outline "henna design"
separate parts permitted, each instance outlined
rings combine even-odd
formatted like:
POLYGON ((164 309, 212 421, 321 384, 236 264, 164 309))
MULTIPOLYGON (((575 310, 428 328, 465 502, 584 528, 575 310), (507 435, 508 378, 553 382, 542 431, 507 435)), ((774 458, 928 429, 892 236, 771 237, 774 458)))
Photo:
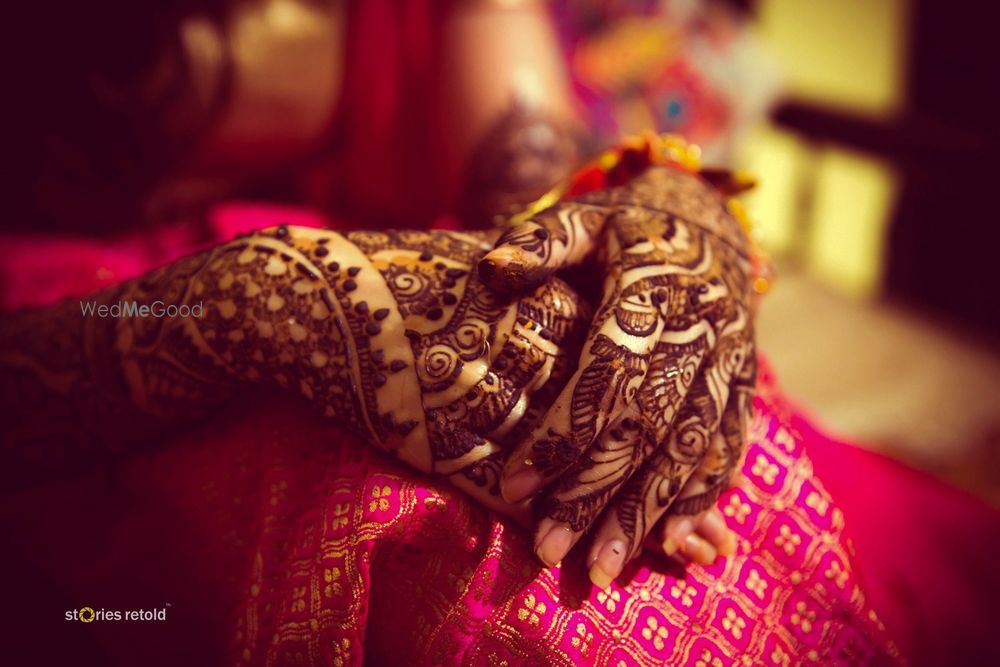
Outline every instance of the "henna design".
POLYGON ((669 508, 669 513, 676 515, 694 515, 709 509, 730 484, 732 476, 739 467, 748 425, 752 410, 752 401, 756 380, 756 360, 752 345, 747 358, 733 379, 729 399, 723 412, 719 430, 720 437, 714 439, 712 449, 708 452, 678 498, 669 508))
POLYGON ((727 397, 745 394, 741 372, 751 367, 750 270, 746 236, 717 191, 696 176, 673 168, 653 167, 621 186, 564 200, 507 231, 479 269, 485 280, 500 289, 519 290, 598 253, 605 272, 604 294, 591 327, 581 367, 537 429, 508 461, 505 476, 531 467, 546 482, 559 478, 544 492, 540 515, 565 524, 578 533, 585 529, 611 504, 608 520, 614 520, 634 554, 654 521, 681 496, 680 510, 689 510, 711 502, 726 482, 743 446, 737 408, 728 408, 727 397), (623 381, 615 367, 633 371, 623 381))
POLYGON ((517 299, 488 290, 471 270, 498 234, 406 231, 340 233, 282 226, 238 238, 91 297, 96 302, 203 304, 202 316, 84 318, 75 302, 5 317, 0 324, 0 362, 3 397, 26 418, 7 428, 22 451, 30 443, 50 443, 58 432, 40 410, 61 404, 63 414, 73 413, 71 438, 61 441, 67 451, 87 437, 99 447, 120 414, 158 430, 175 421, 206 413, 245 384, 271 383, 303 395, 348 428, 419 469, 497 487, 500 448, 485 438, 507 434, 523 419, 530 396, 551 383, 554 367, 561 369, 556 381, 566 381, 565 347, 578 345, 585 323, 575 292, 558 280, 517 299))
MULTIPOLYGON (((543 513, 553 519, 567 522, 574 531, 584 531, 596 518, 625 482, 633 476, 647 458, 669 437, 674 418, 695 378, 707 348, 707 336, 703 334, 686 343, 658 343, 651 358, 647 378, 629 409, 614 423, 603 430, 593 445, 556 483, 546 495, 543 513)), ((618 503, 628 503, 628 497, 622 497, 618 503)))
POLYGON ((573 250, 582 247, 581 239, 594 238, 602 228, 608 213, 606 207, 581 205, 574 206, 556 206, 546 209, 531 219, 530 224, 515 224, 503 233, 497 243, 514 251, 502 272, 498 272, 494 262, 486 259, 479 264, 479 274, 484 282, 502 291, 518 291, 526 285, 541 284, 554 273, 555 268, 580 259, 582 254, 573 250))
POLYGON ((752 394, 754 359, 749 355, 752 347, 744 332, 720 341, 705 360, 673 422, 671 431, 663 444, 654 450, 642 469, 626 483, 615 502, 615 518, 629 542, 631 553, 635 553, 651 527, 667 509, 676 514, 696 514, 711 506, 725 487, 732 472, 736 468, 743 445, 744 429, 738 410, 745 409, 752 394))

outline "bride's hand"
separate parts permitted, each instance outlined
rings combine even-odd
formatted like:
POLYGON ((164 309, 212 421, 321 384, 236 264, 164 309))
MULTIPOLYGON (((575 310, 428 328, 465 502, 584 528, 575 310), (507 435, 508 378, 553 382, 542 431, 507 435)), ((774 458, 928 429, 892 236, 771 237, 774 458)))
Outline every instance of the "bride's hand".
POLYGON ((281 226, 250 235, 212 251, 190 285, 206 302, 204 318, 189 320, 187 334, 232 375, 254 381, 270 381, 302 394, 362 437, 422 471, 444 476, 488 506, 512 513, 499 497, 499 475, 505 453, 497 443, 527 417, 534 393, 549 393, 549 403, 568 378, 590 315, 571 288, 557 278, 515 297, 498 293, 480 283, 474 267, 497 239, 498 231, 473 233, 397 231, 340 233, 317 229, 281 226))
POLYGON ((542 519, 536 530, 536 551, 545 562, 556 563, 595 521, 599 521, 588 561, 593 581, 605 587, 639 550, 647 534, 668 509, 677 514, 694 514, 709 508, 728 483, 740 457, 755 379, 754 339, 750 310, 750 264, 746 236, 718 191, 697 176, 675 167, 651 167, 623 185, 564 200, 508 230, 480 265, 480 276, 497 289, 516 291, 544 283, 558 270, 597 258, 604 276, 603 296, 584 346, 578 370, 535 430, 506 462, 501 487, 505 498, 515 502, 541 492, 542 519))

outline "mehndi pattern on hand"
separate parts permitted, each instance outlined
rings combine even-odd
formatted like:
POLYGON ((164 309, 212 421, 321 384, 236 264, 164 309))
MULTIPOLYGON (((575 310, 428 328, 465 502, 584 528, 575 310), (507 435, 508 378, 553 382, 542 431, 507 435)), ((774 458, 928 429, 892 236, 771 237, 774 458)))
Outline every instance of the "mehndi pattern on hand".
POLYGON ((507 461, 502 487, 507 498, 515 502, 544 488, 536 543, 541 559, 553 563, 608 509, 597 531, 589 562, 612 560, 614 571, 638 551, 646 535, 667 510, 695 513, 715 500, 738 461, 754 374, 753 334, 751 314, 751 262, 746 235, 717 190, 694 174, 675 166, 651 166, 617 186, 566 198, 509 229, 479 267, 484 279, 501 290, 526 289, 562 269, 596 256, 605 273, 604 290, 576 373, 539 426, 507 461), (558 549, 547 549, 547 535, 568 529, 573 535, 556 539, 558 549), (613 558, 600 558, 607 544, 614 546, 613 558))

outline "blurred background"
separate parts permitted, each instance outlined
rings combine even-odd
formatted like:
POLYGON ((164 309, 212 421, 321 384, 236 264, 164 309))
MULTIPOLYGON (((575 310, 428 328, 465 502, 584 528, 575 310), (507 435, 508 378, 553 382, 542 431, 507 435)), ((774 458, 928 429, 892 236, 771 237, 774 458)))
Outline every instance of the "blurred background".
POLYGON ((997 181, 996 155, 1000 104, 996 76, 988 20, 978 3, 919 0, 764 0, 756 4, 751 28, 780 65, 784 87, 769 115, 740 145, 737 162, 757 174, 763 186, 747 199, 764 245, 775 258, 779 276, 760 313, 760 340, 786 389, 831 430, 943 477, 1000 505, 1000 359, 997 344, 1000 319, 996 269, 997 214, 992 201, 997 181))

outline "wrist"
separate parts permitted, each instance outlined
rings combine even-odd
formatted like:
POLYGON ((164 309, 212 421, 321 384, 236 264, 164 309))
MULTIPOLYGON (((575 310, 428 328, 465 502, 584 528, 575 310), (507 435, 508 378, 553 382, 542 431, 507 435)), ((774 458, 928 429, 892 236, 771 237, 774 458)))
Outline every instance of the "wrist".
MULTIPOLYGON (((310 228, 281 226, 261 231, 216 249, 197 279, 202 289, 212 293, 211 303, 206 305, 204 318, 198 322, 199 331, 227 371, 241 380, 271 382, 302 395, 318 405, 325 414, 384 449, 417 451, 423 448, 404 448, 405 440, 422 438, 423 422, 419 401, 402 402, 399 397, 419 397, 419 387, 413 369, 413 354, 404 334, 405 327, 393 294, 378 266, 361 247, 337 232, 310 228)), ((427 470, 430 461, 411 461, 427 470)), ((199 284, 193 282, 191 291, 198 291, 199 284)))

